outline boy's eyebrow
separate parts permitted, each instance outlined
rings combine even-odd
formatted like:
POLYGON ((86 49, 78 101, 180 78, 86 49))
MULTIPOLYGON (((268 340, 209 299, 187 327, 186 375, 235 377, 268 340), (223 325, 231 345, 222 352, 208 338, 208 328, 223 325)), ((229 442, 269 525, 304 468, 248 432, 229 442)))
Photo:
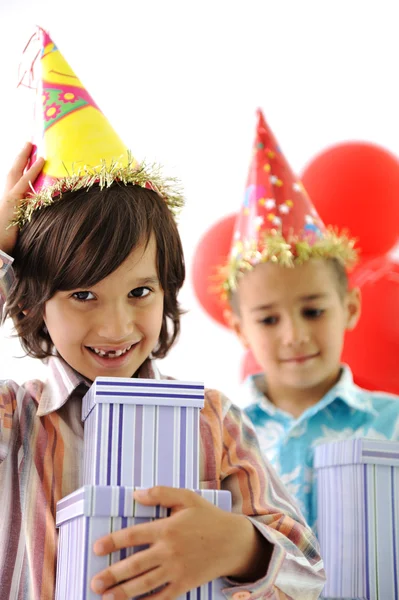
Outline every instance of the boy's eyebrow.
MULTIPOLYGON (((306 302, 325 298, 329 295, 325 293, 314 293, 316 294, 311 294, 303 296, 298 297, 298 300, 301 301, 306 302)), ((278 306, 278 302, 271 302, 273 303, 259 305, 252 308, 250 312, 254 312, 266 310, 270 310, 278 306)))
POLYGON ((139 287, 147 285, 158 285, 160 284, 159 279, 157 276, 151 276, 149 277, 145 277, 139 278, 134 280, 135 285, 139 287))
POLYGON ((253 307, 250 312, 254 312, 266 310, 269 310, 278 305, 276 304, 278 303, 269 303, 271 304, 266 304, 253 307))
POLYGON ((302 301, 310 301, 325 298, 329 295, 326 293, 316 293, 314 294, 307 295, 303 296, 300 296, 298 299, 302 301))

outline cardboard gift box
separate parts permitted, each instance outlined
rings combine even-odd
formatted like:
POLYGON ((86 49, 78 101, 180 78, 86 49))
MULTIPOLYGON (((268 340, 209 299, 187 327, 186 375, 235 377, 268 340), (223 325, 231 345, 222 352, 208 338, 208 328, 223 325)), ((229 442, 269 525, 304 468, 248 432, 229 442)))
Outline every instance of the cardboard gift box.
POLYGON ((195 489, 199 487, 199 429, 200 411, 204 404, 204 384, 168 380, 113 378, 98 377, 84 397, 82 407, 82 419, 84 423, 84 450, 83 485, 110 485, 148 487, 159 485, 195 489))
POLYGON ((361 438, 324 444, 315 448, 315 466, 317 477, 318 533, 327 576, 327 581, 322 597, 373 600, 393 600, 399 597, 399 442, 384 441, 361 438))
MULTIPOLYGON (((90 590, 90 582, 93 576, 110 565, 129 556, 135 552, 140 551, 143 547, 132 548, 101 557, 96 556, 92 550, 94 542, 101 537, 116 530, 138 524, 152 521, 158 518, 168 517, 168 510, 162 507, 149 507, 141 505, 133 499, 134 487, 112 486, 84 486, 57 503, 56 524, 59 529, 59 549, 57 567, 56 600, 98 600, 99 596, 90 590)), ((221 590, 228 585, 220 578, 202 586, 182 596, 180 600, 226 600, 221 590)), ((231 511, 231 494, 227 491, 203 490, 194 490, 200 495, 213 504, 226 511, 231 511)))

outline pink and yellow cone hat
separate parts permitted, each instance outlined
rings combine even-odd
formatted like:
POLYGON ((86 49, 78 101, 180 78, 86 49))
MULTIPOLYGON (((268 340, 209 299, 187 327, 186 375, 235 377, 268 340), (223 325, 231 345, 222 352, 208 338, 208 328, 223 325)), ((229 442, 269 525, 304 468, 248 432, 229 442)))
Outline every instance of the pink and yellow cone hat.
POLYGON ((40 153, 46 160, 42 173, 36 181, 32 193, 25 199, 17 213, 15 222, 21 226, 30 219, 34 211, 61 198, 64 192, 90 187, 94 183, 106 188, 116 181, 126 184, 130 183, 153 189, 163 197, 173 212, 177 213, 184 203, 175 179, 166 179, 161 176, 159 167, 139 165, 120 138, 113 129, 109 122, 73 71, 46 31, 39 28, 30 42, 38 46, 37 55, 29 71, 33 76, 33 85, 36 89, 35 123, 36 131, 34 135, 35 155, 40 153))
POLYGON ((334 229, 324 225, 299 179, 294 175, 262 113, 258 110, 257 128, 252 157, 244 199, 236 221, 231 250, 228 263, 223 269, 223 289, 228 293, 235 289, 240 274, 253 268, 259 263, 269 261, 288 267, 292 267, 311 258, 335 258, 344 264, 349 266, 356 261, 355 241, 337 233, 334 229))

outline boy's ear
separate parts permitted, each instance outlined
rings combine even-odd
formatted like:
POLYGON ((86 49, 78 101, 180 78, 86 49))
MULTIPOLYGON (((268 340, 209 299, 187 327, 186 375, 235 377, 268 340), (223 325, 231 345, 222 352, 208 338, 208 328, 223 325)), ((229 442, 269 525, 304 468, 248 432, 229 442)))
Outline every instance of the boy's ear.
POLYGON ((347 317, 346 330, 353 330, 356 326, 360 317, 361 313, 361 293, 359 288, 353 288, 349 290, 347 297, 347 317))
POLYGON ((249 344, 247 340, 243 331, 241 319, 235 312, 229 309, 225 311, 223 315, 230 328, 235 332, 238 337, 245 348, 249 349, 249 344))

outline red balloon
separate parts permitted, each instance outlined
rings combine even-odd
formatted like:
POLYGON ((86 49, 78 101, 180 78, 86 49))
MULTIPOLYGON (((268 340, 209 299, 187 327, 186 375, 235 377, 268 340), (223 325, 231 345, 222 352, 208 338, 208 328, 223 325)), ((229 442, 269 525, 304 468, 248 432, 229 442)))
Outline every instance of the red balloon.
POLYGON ((328 225, 334 225, 349 231, 350 235, 358 240, 357 247, 361 250, 362 256, 381 255, 389 251, 395 244, 399 237, 399 159, 386 150, 373 144, 357 142, 348 142, 331 147, 315 157, 305 169, 302 175, 303 183, 323 221, 328 225))
POLYGON ((241 367, 241 381, 244 381, 248 376, 257 374, 262 372, 262 369, 257 362, 251 350, 247 350, 244 355, 241 367))
POLYGON ((221 298, 221 294, 215 289, 217 285, 218 268, 226 263, 231 249, 234 227, 237 215, 233 214, 222 219, 214 224, 203 236, 199 242, 196 249, 192 265, 192 276, 194 291, 201 305, 208 314, 219 323, 228 327, 223 314, 226 307, 221 298))
POLYGON ((362 295, 362 313, 357 327, 352 331, 347 333, 343 353, 343 361, 351 366, 357 384, 367 389, 380 390, 399 394, 399 263, 394 262, 385 256, 366 261, 357 268, 351 276, 351 284, 360 288, 362 295))

